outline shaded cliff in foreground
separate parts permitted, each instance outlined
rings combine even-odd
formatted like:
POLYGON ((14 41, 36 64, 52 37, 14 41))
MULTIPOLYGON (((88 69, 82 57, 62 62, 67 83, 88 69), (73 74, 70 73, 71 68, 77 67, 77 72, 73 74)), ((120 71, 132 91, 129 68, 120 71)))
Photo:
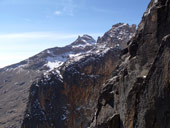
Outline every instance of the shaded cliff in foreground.
POLYGON ((170 25, 169 27, 170 19, 170 0, 152 0, 143 16, 141 23, 139 25, 137 32, 135 36, 129 43, 128 49, 128 53, 121 56, 121 63, 113 73, 114 74, 112 78, 108 80, 101 91, 96 110, 96 114, 90 126, 92 128, 170 128, 170 63, 170 25), (112 99, 113 106, 106 103, 112 99))

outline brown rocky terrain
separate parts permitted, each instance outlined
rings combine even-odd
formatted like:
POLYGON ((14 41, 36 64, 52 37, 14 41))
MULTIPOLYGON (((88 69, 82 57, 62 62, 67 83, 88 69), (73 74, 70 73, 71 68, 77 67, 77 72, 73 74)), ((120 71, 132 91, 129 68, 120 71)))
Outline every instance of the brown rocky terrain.
POLYGON ((119 59, 120 49, 115 48, 110 50, 102 56, 96 55, 95 54, 81 59, 81 60, 68 66, 63 73, 63 78, 60 83, 56 81, 62 79, 57 74, 53 75, 45 76, 45 78, 41 79, 36 83, 32 85, 30 100, 27 106, 26 116, 24 121, 23 128, 27 128, 27 127, 31 128, 38 127, 43 128, 50 127, 48 128, 59 127, 67 127, 71 128, 80 127, 87 127, 92 119, 92 115, 94 114, 95 107, 97 104, 97 99, 99 95, 100 86, 106 81, 115 69, 117 64, 119 63, 119 59))
MULTIPOLYGON (((170 52, 170 29, 169 25, 170 21, 170 0, 151 0, 151 1, 147 9, 142 18, 135 35, 131 40, 128 40, 133 34, 135 30, 135 25, 130 26, 131 29, 127 29, 128 25, 126 24, 118 24, 113 26, 112 29, 105 33, 104 36, 99 38, 95 46, 85 53, 76 55, 68 59, 60 66, 51 70, 32 82, 27 87, 24 94, 20 93, 14 94, 17 92, 22 90, 23 91, 21 79, 19 79, 20 82, 13 86, 12 82, 6 86, 2 84, 0 90, 3 92, 7 99, 3 97, 2 100, 3 105, 10 104, 5 101, 13 97, 16 102, 11 104, 14 105, 15 111, 11 111, 12 106, 8 108, 1 105, 0 114, 4 114, 8 110, 8 117, 1 116, 0 125, 5 128, 13 127, 14 128, 20 127, 25 128, 170 128, 170 52), (14 87, 15 93, 9 92, 14 95, 9 95, 8 88, 4 91, 5 87, 14 87), (26 97, 22 101, 22 96, 26 97), (18 84, 22 86, 17 87, 18 84), (19 110, 20 114, 17 114, 19 110), (120 29, 124 31, 119 31, 120 29)), ((76 40, 82 42, 78 44, 81 48, 84 43, 80 37, 76 40)), ((10 79, 6 79, 4 77, 2 82, 10 83, 10 79)), ((1 73, 7 73, 2 70, 1 73)), ((73 45, 77 44, 76 41, 73 45)))
MULTIPOLYGON (((80 35, 77 40, 71 44, 65 47, 61 48, 57 47, 50 49, 45 50, 42 52, 28 59, 16 64, 0 69, 0 92, 1 96, 0 101, 0 126, 3 128, 11 128, 26 127, 34 128, 35 127, 57 127, 72 126, 77 127, 81 125, 84 127, 88 126, 92 118, 93 112, 94 114, 94 109, 97 104, 97 99, 95 103, 94 100, 98 98, 100 87, 112 73, 116 66, 119 61, 119 56, 121 47, 117 46, 113 47, 109 47, 105 44, 106 45, 97 43, 92 37, 84 34, 81 38, 80 35), (78 119, 78 113, 82 115, 78 119), (73 75, 76 71, 78 73, 73 75), (81 83, 81 79, 84 79, 81 83), (113 67, 110 65, 115 65, 113 67), (77 99, 75 98, 80 97, 77 99)), ((118 29, 117 34, 124 32, 126 32, 124 36, 119 39, 125 38, 129 40, 136 30, 132 31, 134 28, 126 24, 126 27, 120 27, 124 24, 118 24, 116 28, 111 29, 118 29)), ((104 37, 107 39, 108 37, 104 37)))

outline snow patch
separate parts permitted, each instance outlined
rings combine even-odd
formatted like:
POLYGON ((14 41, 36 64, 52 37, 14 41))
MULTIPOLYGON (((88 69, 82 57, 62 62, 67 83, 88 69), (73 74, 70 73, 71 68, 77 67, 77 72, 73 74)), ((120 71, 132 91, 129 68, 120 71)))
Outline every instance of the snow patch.
POLYGON ((45 65, 51 69, 49 70, 52 70, 61 66, 64 62, 58 61, 50 62, 50 61, 45 65))
POLYGON ((148 16, 150 14, 151 10, 151 8, 148 8, 146 12, 145 11, 144 16, 148 16))
POLYGON ((154 0, 155 5, 157 2, 158 4, 158 0, 154 0))
POLYGON ((54 56, 48 57, 46 59, 47 63, 44 65, 50 68, 50 71, 61 66, 62 64, 68 60, 69 56, 72 52, 69 52, 55 56, 53 53, 50 54, 54 56))
POLYGON ((61 120, 65 120, 66 118, 67 117, 63 114, 61 118, 61 120))
POLYGON ((77 45, 73 45, 72 48, 83 48, 83 49, 88 46, 92 46, 90 44, 86 44, 84 45, 81 44, 77 45))
POLYGON ((144 75, 143 77, 145 80, 146 76, 146 75, 144 75))
POLYGON ((50 50, 47 50, 47 53, 50 54, 51 53, 50 50))
POLYGON ((37 84, 34 86, 39 87, 39 85, 37 84))

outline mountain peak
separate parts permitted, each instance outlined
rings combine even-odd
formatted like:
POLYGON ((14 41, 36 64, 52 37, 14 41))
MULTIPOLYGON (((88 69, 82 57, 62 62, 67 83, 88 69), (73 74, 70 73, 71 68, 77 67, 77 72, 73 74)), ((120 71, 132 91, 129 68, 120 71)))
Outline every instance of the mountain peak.
POLYGON ((126 23, 119 23, 114 25, 113 25, 111 29, 107 32, 105 33, 103 37, 99 37, 97 41, 98 44, 105 44, 110 47, 113 47, 120 46, 120 48, 124 48, 127 47, 127 42, 131 39, 134 34, 136 30, 136 26, 135 24, 131 25, 130 25, 126 23))
MULTIPOLYGON (((85 34, 80 36, 71 44, 64 47, 56 47, 47 49, 32 57, 17 64, 5 68, 0 71, 0 94, 2 94, 0 100, 1 100, 0 109, 1 116, 0 121, 2 125, 1 127, 12 127, 14 122, 17 125, 16 128, 20 127, 24 128, 43 127, 49 126, 50 127, 57 127, 61 128, 65 125, 67 128, 67 119, 69 123, 71 118, 75 121, 71 116, 72 111, 77 113, 81 112, 80 121, 82 128, 87 128, 88 126, 81 123, 85 121, 86 124, 90 124, 92 115, 86 115, 91 118, 86 121, 85 114, 95 112, 93 108, 89 109, 92 106, 96 106, 98 102, 97 97, 99 93, 100 87, 107 78, 109 78, 116 66, 119 62, 119 56, 121 52, 121 48, 114 48, 104 44, 97 44, 95 40, 89 35, 85 34), (20 122, 15 121, 14 118, 23 122, 22 127, 20 122), (5 118, 8 112, 9 118, 5 118), (26 125, 31 123, 30 127, 26 125), (2 107, 6 105, 10 107, 2 107), (45 124, 41 125, 42 121, 45 124), (86 98, 88 102, 84 101, 86 98), (17 116, 13 116, 14 113, 17 116), (92 87, 94 90, 91 91, 92 87), (80 99, 76 100, 80 97, 80 99)), ((110 33, 108 37, 103 37, 107 42, 108 44, 111 36, 113 40, 118 35, 110 33)), ((79 127, 79 123, 76 122, 76 126, 72 127, 79 127)), ((126 31, 123 33, 128 35, 129 31, 126 31)), ((73 126, 68 125, 69 128, 73 126)))
POLYGON ((95 44, 96 42, 93 37, 86 34, 82 35, 84 36, 78 36, 78 37, 75 42, 74 42, 70 45, 84 45, 95 44))
POLYGON ((128 28, 132 28, 132 29, 136 30, 136 25, 134 24, 130 25, 127 23, 118 23, 114 25, 113 24, 112 29, 128 28))

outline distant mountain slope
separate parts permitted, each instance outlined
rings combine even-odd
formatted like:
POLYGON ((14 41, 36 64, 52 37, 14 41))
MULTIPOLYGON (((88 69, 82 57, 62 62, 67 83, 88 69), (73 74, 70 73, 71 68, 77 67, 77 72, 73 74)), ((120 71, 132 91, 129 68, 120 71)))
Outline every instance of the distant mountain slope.
MULTIPOLYGON (((108 76, 114 68, 109 69, 108 66, 113 63, 116 65, 118 63, 117 59, 121 49, 123 49, 125 45, 121 43, 126 44, 135 32, 135 25, 130 26, 126 24, 119 23, 109 31, 114 31, 114 28, 117 34, 110 33, 108 32, 107 36, 103 36, 102 39, 104 38, 106 41, 102 43, 101 41, 96 42, 91 36, 87 35, 79 36, 77 40, 71 44, 64 47, 57 47, 45 50, 34 56, 17 64, 16 64, 0 69, 0 116, 0 125, 4 128, 10 128, 8 127, 16 128, 21 127, 22 122, 25 117, 23 127, 28 127, 33 128, 34 123, 31 122, 32 125, 27 125, 27 119, 31 117, 30 115, 34 114, 38 114, 35 120, 39 120, 42 118, 36 119, 40 116, 43 117, 41 109, 39 105, 39 100, 42 100, 46 105, 46 101, 43 101, 44 93, 46 94, 44 95, 55 96, 55 94, 58 98, 52 101, 49 99, 51 103, 55 102, 64 105, 67 103, 65 98, 62 98, 67 96, 62 94, 61 93, 65 84, 63 79, 74 82, 69 78, 63 77, 66 72, 74 73, 75 68, 77 71, 82 73, 83 77, 89 77, 86 82, 88 83, 88 79, 91 79, 92 82, 95 77, 101 81, 98 83, 103 83, 106 79, 105 77, 99 78, 96 76, 104 75, 108 76), (112 60, 108 59, 108 64, 102 60, 108 58, 108 56, 116 56, 111 59, 112 60), (42 95, 39 95, 39 89, 36 89, 42 85, 42 95), (121 38, 117 37, 120 33, 124 33, 123 37, 121 38), (42 81, 46 80, 48 84, 44 86, 44 83, 41 83, 41 79, 42 81), (30 106, 31 110, 28 110, 28 105, 32 105, 36 102, 35 106, 30 106), (110 38, 116 38, 118 41, 112 40, 110 41, 110 38), (101 68, 102 66, 104 70, 98 71, 96 70, 101 68), (107 44, 110 43, 115 44, 111 46, 107 44), (62 85, 56 88, 56 84, 62 85), (28 112, 32 112, 25 115, 25 111, 28 112), (57 95, 53 91, 57 90, 57 95), (32 96, 31 94, 35 93, 37 94, 32 96), (54 89, 51 93, 49 90, 54 89), (47 90, 48 94, 43 91, 47 90), (127 27, 121 27, 125 25, 127 27), (84 72, 87 75, 83 75, 84 72), (50 84, 49 82, 55 82, 50 84), (72 72, 72 67, 74 69, 72 72), (35 96, 40 96, 39 98, 35 96), (92 70, 89 72, 88 70, 92 70), (96 71, 93 73, 91 72, 96 71)), ((63 121, 59 120, 61 117, 57 117, 60 125, 62 125, 63 121)), ((55 106, 57 104, 53 104, 56 109, 57 107, 59 111, 61 106, 55 106)), ((52 118, 52 122, 54 122, 53 118, 49 114, 47 119, 52 118)), ((49 113, 57 114, 52 109, 49 113)), ((96 88, 96 95, 99 90, 99 85, 97 90, 96 88)), ((63 117, 61 114, 63 120, 66 118, 64 114, 63 117)), ((47 127, 45 123, 44 126, 39 127, 47 127)), ((35 121, 36 124, 41 122, 35 121)), ((88 94, 92 95, 92 92, 88 94)), ((82 120, 84 119, 82 115, 82 120)), ((73 77, 72 75, 69 77, 73 77)), ((79 77, 81 78, 81 74, 79 77)), ((72 91, 69 93, 73 93, 72 91)))

